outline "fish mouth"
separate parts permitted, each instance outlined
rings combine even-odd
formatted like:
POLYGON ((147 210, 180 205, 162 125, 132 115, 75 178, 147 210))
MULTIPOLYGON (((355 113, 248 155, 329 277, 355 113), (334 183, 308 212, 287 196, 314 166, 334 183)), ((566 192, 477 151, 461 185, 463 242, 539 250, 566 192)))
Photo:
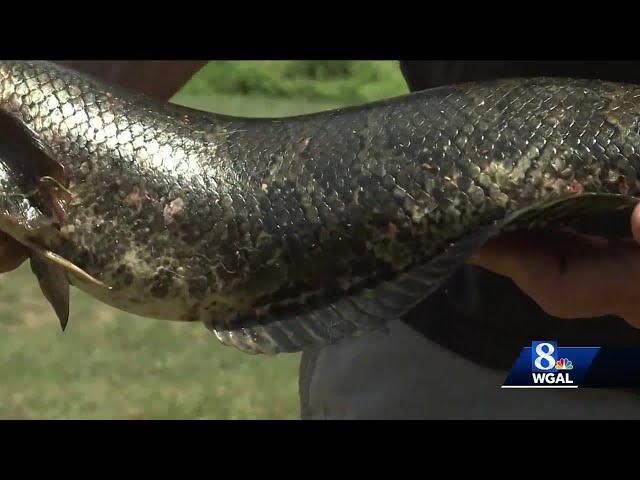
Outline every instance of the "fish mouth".
POLYGON ((0 109, 0 274, 16 269, 29 257, 33 272, 36 276, 43 294, 52 306, 64 331, 68 321, 69 311, 69 277, 103 288, 109 288, 78 266, 54 252, 52 246, 57 244, 60 238, 60 228, 67 223, 66 206, 73 196, 64 167, 29 133, 28 127, 0 109))

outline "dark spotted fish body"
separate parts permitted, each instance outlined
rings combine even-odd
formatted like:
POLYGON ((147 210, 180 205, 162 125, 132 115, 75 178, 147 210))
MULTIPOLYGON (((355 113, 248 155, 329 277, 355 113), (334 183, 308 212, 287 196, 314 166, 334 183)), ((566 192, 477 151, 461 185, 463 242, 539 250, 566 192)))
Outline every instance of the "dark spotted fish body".
POLYGON ((488 239, 503 231, 565 223, 584 214, 632 208, 639 189, 640 147, 640 87, 594 81, 543 78, 507 80, 439 88, 361 106, 290 118, 268 119, 234 118, 160 103, 112 87, 48 62, 2 61, 0 73, 0 229, 28 247, 43 291, 61 317, 65 311, 65 292, 69 282, 104 302, 132 313, 155 318, 204 322, 223 342, 249 352, 274 353, 337 340, 382 327, 426 297, 488 239))

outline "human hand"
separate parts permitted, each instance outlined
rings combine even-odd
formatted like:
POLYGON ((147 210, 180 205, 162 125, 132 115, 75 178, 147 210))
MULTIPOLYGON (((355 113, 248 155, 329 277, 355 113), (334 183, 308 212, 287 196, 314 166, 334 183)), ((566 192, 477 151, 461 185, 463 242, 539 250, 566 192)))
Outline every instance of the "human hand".
POLYGON ((630 222, 633 239, 610 241, 596 237, 582 235, 569 231, 538 233, 533 232, 510 234, 491 241, 473 256, 470 263, 510 278, 522 290, 534 300, 549 314, 559 318, 572 319, 615 315, 622 318, 636 328, 640 328, 640 293, 638 289, 640 280, 640 203, 633 211, 630 222))

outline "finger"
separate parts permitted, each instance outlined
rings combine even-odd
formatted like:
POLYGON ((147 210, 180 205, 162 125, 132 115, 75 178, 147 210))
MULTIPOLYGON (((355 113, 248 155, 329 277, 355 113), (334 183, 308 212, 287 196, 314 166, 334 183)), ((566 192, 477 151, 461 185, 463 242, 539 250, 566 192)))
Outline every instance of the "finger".
POLYGON ((617 317, 618 316, 624 320, 632 326, 637 329, 640 329, 640 313, 636 312, 629 312, 631 313, 623 314, 617 314, 617 317))
POLYGON ((569 230, 555 230, 550 232, 528 232, 509 234, 490 241, 473 255, 469 263, 484 267, 497 273, 511 277, 519 274, 522 270, 529 271, 531 266, 538 264, 543 257, 546 261, 539 268, 564 271, 563 261, 568 254, 579 255, 587 255, 595 248, 607 246, 608 242, 600 237, 581 235, 569 230))
POLYGON ((5 234, 0 232, 0 273, 5 273, 13 270, 19 267, 29 256, 28 250, 23 246, 5 234))
POLYGON ((640 311, 640 302, 634 285, 640 276, 640 250, 634 242, 608 242, 563 231, 551 239, 548 234, 538 235, 530 234, 506 237, 490 243, 473 258, 473 263, 510 278, 548 313, 561 318, 581 318, 640 311))
POLYGON ((631 216, 631 229, 633 238, 636 242, 640 243, 640 202, 634 209, 631 216))

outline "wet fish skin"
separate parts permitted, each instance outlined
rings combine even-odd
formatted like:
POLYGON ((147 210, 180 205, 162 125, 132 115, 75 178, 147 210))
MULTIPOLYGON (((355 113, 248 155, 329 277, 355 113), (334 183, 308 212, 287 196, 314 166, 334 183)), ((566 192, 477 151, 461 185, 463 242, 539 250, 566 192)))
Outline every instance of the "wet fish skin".
POLYGON ((21 129, 21 135, 0 138, 0 144, 30 145, 17 161, 9 149, 0 149, 11 190, 28 191, 51 169, 44 160, 31 160, 39 152, 65 170, 59 179, 70 192, 61 212, 50 205, 63 194, 59 188, 50 185, 51 197, 28 197, 21 211, 13 197, 0 198, 6 205, 0 227, 22 242, 28 239, 87 273, 85 278, 67 270, 69 281, 104 302, 133 313, 156 318, 205 322, 223 341, 252 352, 288 351, 379 327, 389 315, 398 315, 440 282, 481 243, 476 233, 485 227, 483 241, 507 228, 524 228, 590 210, 622 208, 633 204, 637 195, 640 142, 640 87, 595 81, 542 78, 505 80, 440 88, 356 107, 285 119, 234 118, 160 103, 104 84, 48 62, 2 61, 0 65, 0 117, 21 129), (421 272, 424 288, 403 282, 396 291, 407 300, 381 298, 380 288, 413 271, 421 272), (588 194, 613 194, 621 197, 610 204, 596 195, 578 207, 555 202, 588 194), (477 240, 451 254, 445 252, 464 239, 477 240), (550 212, 544 205, 566 205, 550 212))

